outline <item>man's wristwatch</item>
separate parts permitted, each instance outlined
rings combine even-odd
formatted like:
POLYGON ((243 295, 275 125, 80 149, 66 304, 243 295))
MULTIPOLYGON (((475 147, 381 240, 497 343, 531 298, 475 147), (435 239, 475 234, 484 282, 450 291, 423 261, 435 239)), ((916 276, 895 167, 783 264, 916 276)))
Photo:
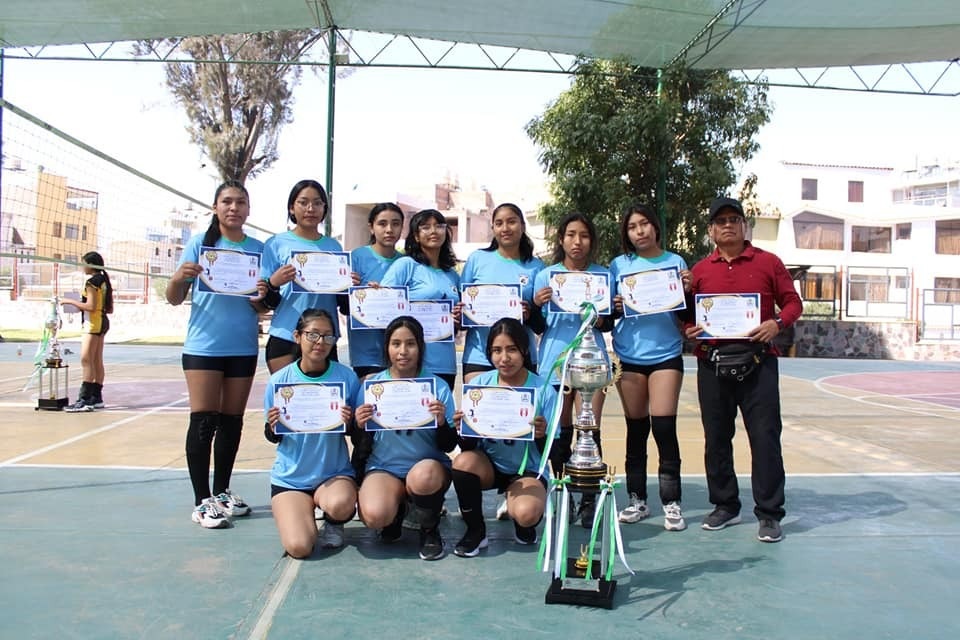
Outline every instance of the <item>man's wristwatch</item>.
POLYGON ((780 331, 781 330, 782 331, 785 327, 783 320, 779 317, 774 318, 774 319, 780 331))

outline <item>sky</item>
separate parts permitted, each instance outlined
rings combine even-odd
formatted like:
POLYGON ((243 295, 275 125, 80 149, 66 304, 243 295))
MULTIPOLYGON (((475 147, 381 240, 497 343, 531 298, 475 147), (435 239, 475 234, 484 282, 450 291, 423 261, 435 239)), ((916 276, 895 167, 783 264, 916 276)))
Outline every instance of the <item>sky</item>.
MULTIPOLYGON (((540 113, 571 83, 564 75, 513 72, 362 68, 337 82, 336 107, 334 199, 347 197, 351 191, 391 194, 419 192, 450 174, 467 187, 484 185, 494 193, 514 193, 545 181, 537 160, 538 151, 524 133, 524 125, 540 113)), ((6 59, 3 76, 4 98, 67 133, 174 187, 207 202, 219 180, 185 132, 185 117, 166 91, 161 64, 95 61, 12 60, 6 59)), ((760 151, 742 170, 760 174, 760 200, 772 200, 776 195, 763 193, 763 173, 782 161, 909 168, 918 159, 960 159, 960 127, 957 116, 958 98, 873 94, 811 89, 771 88, 772 120, 759 132, 760 151)), ((267 173, 248 182, 252 207, 251 221, 272 230, 282 229, 288 188, 306 176, 325 182, 326 76, 306 70, 295 94, 294 121, 281 133, 278 162, 267 173)))

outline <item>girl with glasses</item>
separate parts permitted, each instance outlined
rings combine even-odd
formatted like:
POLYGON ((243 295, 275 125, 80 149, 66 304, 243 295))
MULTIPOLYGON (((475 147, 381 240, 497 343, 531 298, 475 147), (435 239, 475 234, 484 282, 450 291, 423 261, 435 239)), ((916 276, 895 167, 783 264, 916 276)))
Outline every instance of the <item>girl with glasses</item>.
MULTIPOLYGON (((385 332, 385 356, 389 364, 388 368, 369 377, 367 381, 419 378, 432 378, 437 394, 429 401, 428 410, 438 421, 437 429, 377 430, 372 432, 372 447, 359 493, 359 510, 361 518, 368 528, 380 529, 380 540, 389 544, 400 539, 408 499, 412 502, 420 528, 419 556, 424 560, 436 560, 445 556, 444 543, 439 531, 439 524, 445 494, 451 483, 451 461, 447 454, 456 447, 458 438, 452 426, 455 407, 450 388, 443 379, 432 374, 424 362, 426 347, 421 324, 412 316, 401 316, 391 321, 385 332)), ((358 429, 364 429, 374 416, 374 406, 364 401, 362 389, 355 400, 358 429)))
POLYGON ((277 424, 281 421, 281 408, 276 405, 275 384, 343 383, 345 392, 340 409, 340 417, 345 425, 352 425, 353 412, 349 405, 361 386, 351 368, 330 359, 330 354, 337 340, 331 315, 323 309, 308 309, 301 314, 292 335, 300 358, 273 374, 267 385, 265 395, 265 436, 267 440, 278 444, 275 462, 271 470, 271 507, 284 551, 293 558, 308 558, 319 540, 321 548, 337 548, 343 545, 343 525, 356 513, 357 487, 344 433, 276 433, 277 424), (323 509, 324 521, 319 532, 315 520, 315 507, 323 509))

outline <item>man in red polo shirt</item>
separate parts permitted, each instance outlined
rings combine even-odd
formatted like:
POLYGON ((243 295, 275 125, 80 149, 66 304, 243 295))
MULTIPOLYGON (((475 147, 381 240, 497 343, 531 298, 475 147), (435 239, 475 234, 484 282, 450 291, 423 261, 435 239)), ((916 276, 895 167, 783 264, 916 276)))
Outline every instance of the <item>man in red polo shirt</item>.
MULTIPOLYGON (((751 450, 754 512, 759 521, 758 540, 775 543, 783 539, 780 521, 784 516, 784 493, 785 477, 781 446, 782 422, 780 412, 778 353, 772 342, 777 333, 796 322, 802 312, 802 302, 782 261, 774 254, 755 247, 745 239, 746 221, 741 203, 733 198, 716 198, 709 208, 709 233, 716 246, 715 251, 692 267, 692 294, 759 294, 759 322, 738 339, 700 323, 685 325, 686 338, 699 340, 695 351, 698 361, 698 395, 705 437, 705 466, 710 501, 716 508, 703 519, 702 529, 718 530, 740 522, 741 504, 733 457, 733 441, 737 409, 741 411, 751 450)), ((749 307, 750 295, 740 295, 746 305, 745 318, 757 316, 749 307)), ((718 305, 724 302, 719 298, 712 302, 718 305)), ((703 308, 712 309, 709 301, 703 308)))

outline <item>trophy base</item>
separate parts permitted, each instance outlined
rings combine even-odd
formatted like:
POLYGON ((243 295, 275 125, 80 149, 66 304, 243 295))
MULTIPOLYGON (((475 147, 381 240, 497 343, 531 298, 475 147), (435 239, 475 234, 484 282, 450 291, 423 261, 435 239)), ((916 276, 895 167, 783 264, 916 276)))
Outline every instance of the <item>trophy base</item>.
POLYGON ((69 404, 68 398, 56 398, 46 399, 40 398, 38 402, 36 410, 61 411, 69 404))
MULTIPOLYGON (((616 580, 607 580, 600 578, 591 580, 587 580, 582 577, 569 577, 565 579, 554 578, 545 596, 545 604, 561 604, 585 606, 609 609, 613 609, 613 599, 616 586, 616 580)), ((577 558, 567 558, 568 576, 580 573, 576 566, 577 558)), ((601 575, 601 564, 599 560, 593 560, 593 575, 601 575)))
POLYGON ((586 468, 573 466, 568 463, 563 466, 564 475, 570 478, 569 490, 576 492, 599 493, 600 487, 600 482, 607 476, 608 466, 603 463, 596 467, 586 468))

